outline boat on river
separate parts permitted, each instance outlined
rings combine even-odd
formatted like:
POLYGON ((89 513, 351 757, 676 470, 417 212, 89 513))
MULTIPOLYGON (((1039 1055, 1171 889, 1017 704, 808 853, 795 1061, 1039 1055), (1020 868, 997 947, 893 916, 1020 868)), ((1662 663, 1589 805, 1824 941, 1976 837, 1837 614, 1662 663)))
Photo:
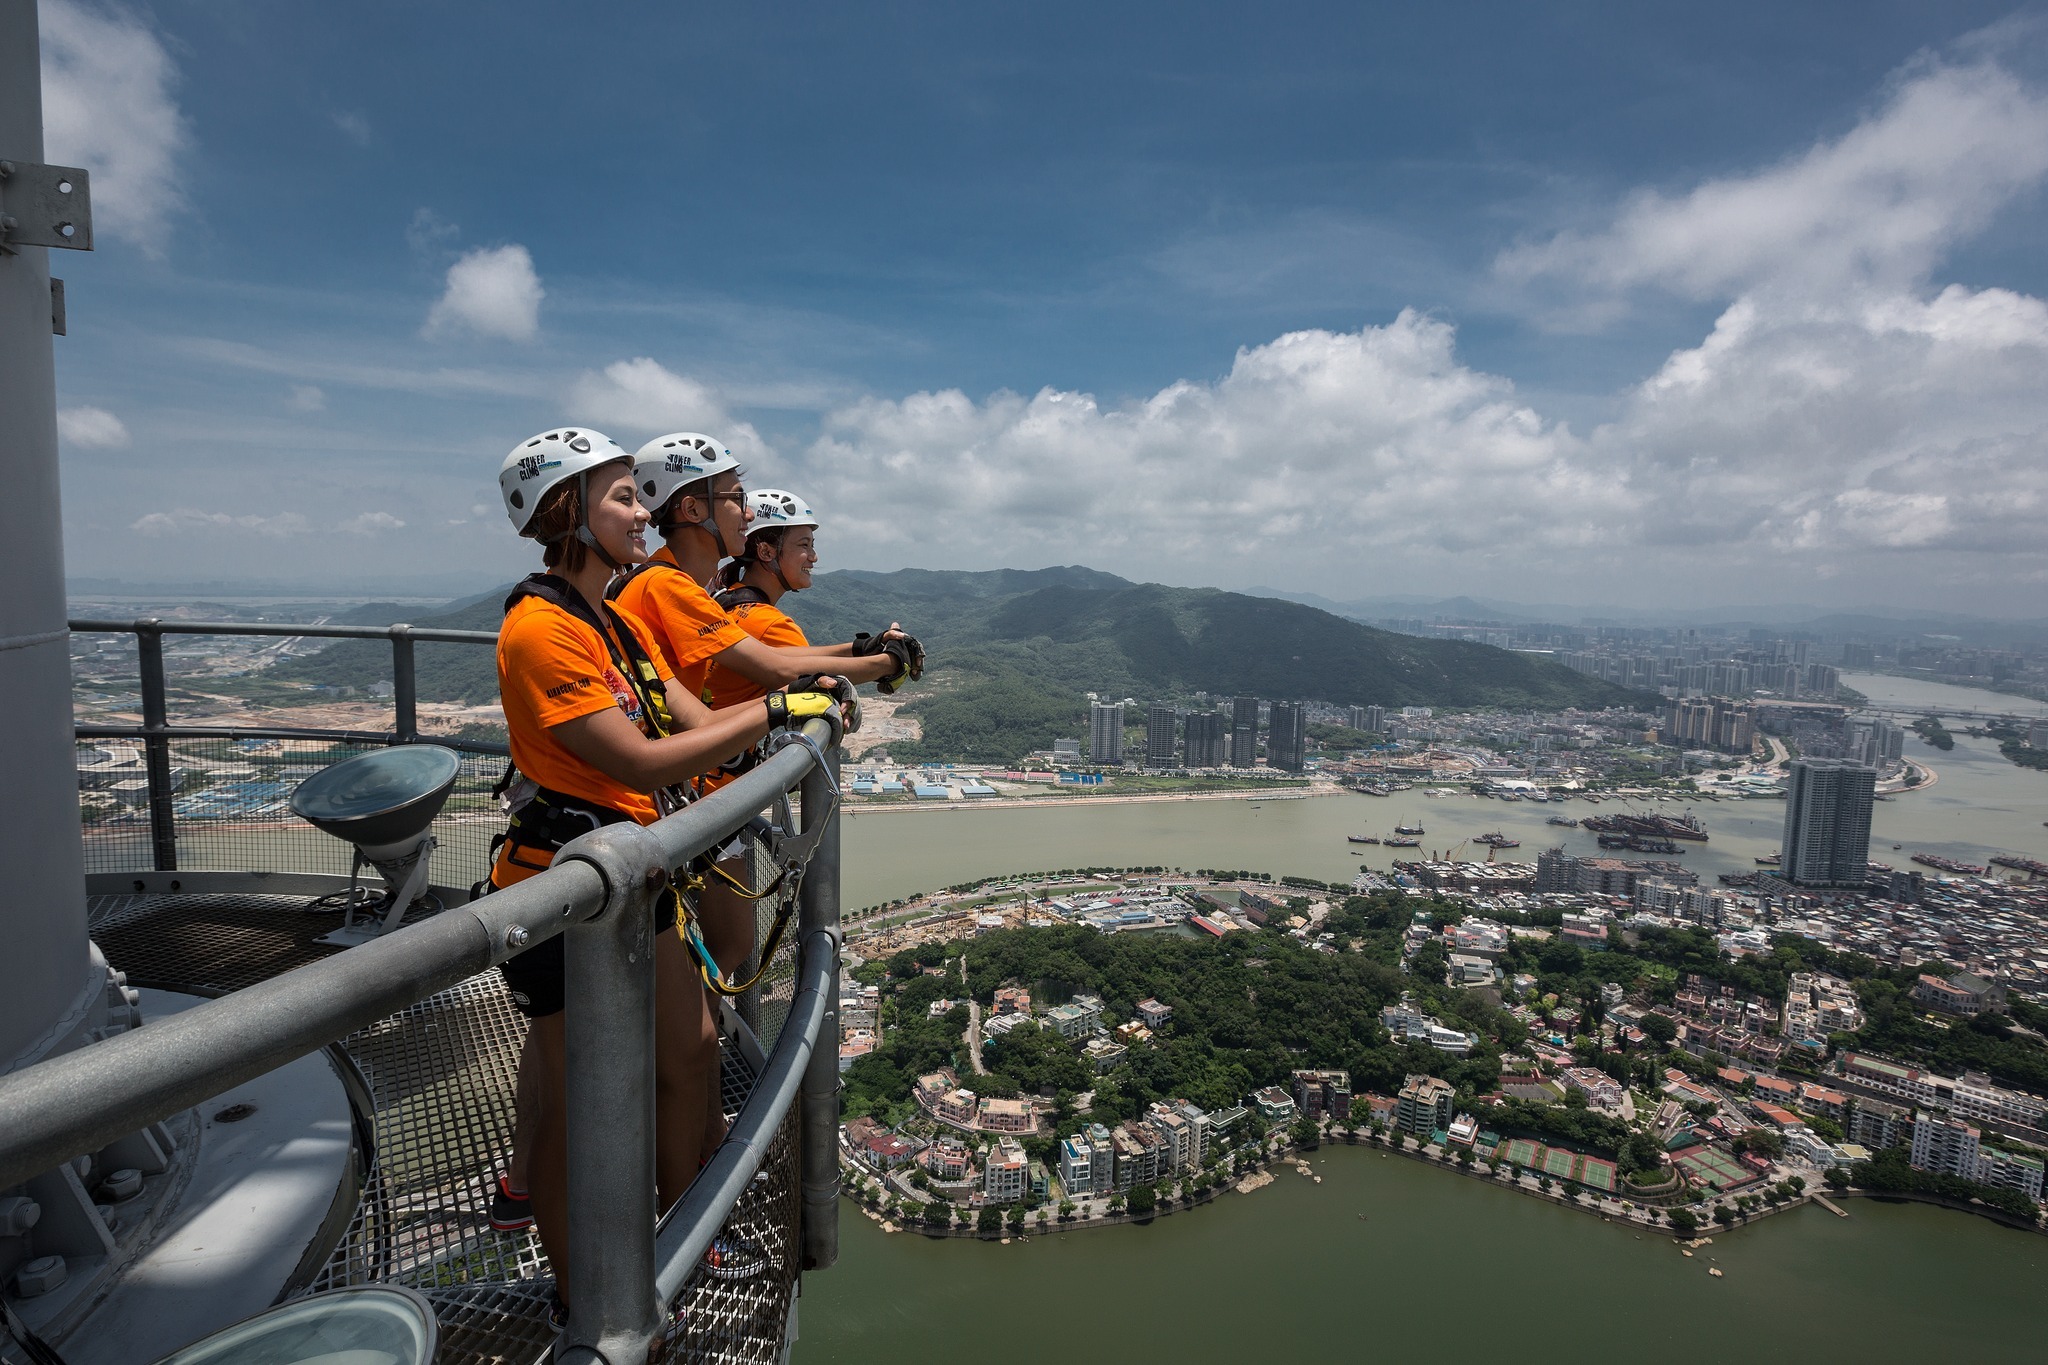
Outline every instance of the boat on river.
POLYGON ((1423 836, 1427 831, 1419 824, 1402 824, 1396 826, 1395 834, 1405 836, 1423 836))
POLYGON ((1402 847, 1406 848, 1419 847, 1421 842, 1420 838, 1414 836, 1397 834, 1385 838, 1382 842, 1385 847, 1402 847))
POLYGON ((1911 862, 1954 874, 1968 876, 1979 876, 1988 875, 1989 867, 1969 864, 1934 854, 1916 853, 1910 856, 1911 862))
POLYGON ((1580 823, 1577 819, 1554 815, 1547 819, 1546 824, 1566 828, 1578 828, 1580 823))
POLYGON ((1519 841, 1505 835, 1501 832, 1496 831, 1475 837, 1473 842, 1497 849, 1517 848, 1521 846, 1519 841))
POLYGON ((1382 841, 1376 836, 1346 836, 1348 843, 1359 845, 1377 845, 1382 841))

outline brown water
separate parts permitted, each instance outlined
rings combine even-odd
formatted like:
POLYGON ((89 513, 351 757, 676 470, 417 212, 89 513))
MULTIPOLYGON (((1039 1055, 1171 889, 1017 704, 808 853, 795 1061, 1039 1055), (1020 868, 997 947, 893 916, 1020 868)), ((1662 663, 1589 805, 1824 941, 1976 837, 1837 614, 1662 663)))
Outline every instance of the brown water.
MULTIPOLYGON (((1472 836, 1499 830, 1522 844, 1495 859, 1530 861, 1553 844, 1581 856, 1601 853, 1593 833, 1547 825, 1553 814, 1573 818, 1625 809, 1614 801, 1540 804, 1469 796, 1428 797, 1420 787, 1383 798, 1351 793, 1302 800, 1164 802, 991 808, 954 804, 855 813, 846 826, 843 904, 856 908, 993 874, 1085 866, 1159 865, 1183 868, 1236 868, 1344 883, 1362 866, 1384 871, 1396 860, 1443 853, 1479 861, 1487 852, 1472 836), (1419 823, 1427 830, 1420 850, 1347 844, 1347 834, 1384 836, 1403 823, 1419 823)), ((1924 851, 1979 864, 2000 851, 2048 860, 2048 772, 2020 768, 2002 756, 1993 741, 1957 734, 1955 750, 1944 753, 1909 735, 1907 753, 1939 775, 1934 786, 1878 803, 1873 814, 1873 859, 1906 868, 1910 853, 1924 851)), ((1682 843, 1680 855, 1660 855, 1696 871, 1707 885, 1721 872, 1747 872, 1780 847, 1785 806, 1781 799, 1652 802, 1647 808, 1672 815, 1691 809, 1710 832, 1707 844, 1682 843)), ((2040 706, 1990 692, 1859 674, 1849 681, 1861 691, 1901 704, 2040 706)))

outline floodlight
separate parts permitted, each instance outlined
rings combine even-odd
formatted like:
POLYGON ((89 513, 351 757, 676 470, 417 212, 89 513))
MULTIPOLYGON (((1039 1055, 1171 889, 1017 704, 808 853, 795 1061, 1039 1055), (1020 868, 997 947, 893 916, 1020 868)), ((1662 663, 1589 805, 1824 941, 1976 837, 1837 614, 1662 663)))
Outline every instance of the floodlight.
POLYGON ((438 1348, 438 1323, 428 1302, 414 1291, 390 1285, 363 1285, 292 1300, 200 1340, 163 1359, 157 1365, 431 1365, 438 1348))
POLYGON ((315 941, 352 947, 396 927, 406 910, 427 891, 429 857, 437 841, 427 830, 445 802, 461 770, 460 755, 442 746, 411 744, 360 755, 323 769, 297 786, 289 803, 293 812, 322 831, 355 845, 343 925, 315 941), (381 895, 358 881, 365 864, 374 867, 385 883, 381 895))

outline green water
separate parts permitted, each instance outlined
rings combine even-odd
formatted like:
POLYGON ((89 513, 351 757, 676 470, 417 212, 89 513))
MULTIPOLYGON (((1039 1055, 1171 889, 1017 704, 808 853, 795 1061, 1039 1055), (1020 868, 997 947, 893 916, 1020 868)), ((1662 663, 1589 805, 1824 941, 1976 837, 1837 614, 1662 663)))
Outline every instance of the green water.
POLYGON ((839 1265, 805 1280, 796 1361, 857 1365, 958 1351, 988 1365, 1066 1358, 1227 1362, 1377 1358, 1388 1352, 1581 1364, 1660 1350, 1681 1358, 1759 1352, 1805 1360, 2026 1359, 2041 1347, 2042 1296, 2048 1293, 2048 1239, 1941 1209, 1850 1200, 1844 1220, 1811 1205, 1723 1235, 1687 1260, 1671 1242, 1407 1159, 1339 1146, 1315 1155, 1320 1186, 1287 1171, 1265 1189, 1153 1222, 998 1244, 886 1234, 845 1204, 839 1265))
MULTIPOLYGON (((1787 1354, 1808 1359, 2033 1358, 2041 1348, 2048 1240, 1944 1209, 1850 1200, 1847 1220, 1810 1206, 1722 1236, 1689 1260, 1666 1240, 1374 1150, 1333 1148, 1316 1157, 1321 1186, 1286 1172, 1271 1187, 1152 1223, 1049 1236, 1007 1246, 886 1234, 846 1204, 839 1266, 806 1280, 797 1361, 868 1364, 945 1350, 997 1365, 1063 1356, 1214 1361, 1346 1359, 1393 1350, 1440 1355, 1495 1351, 1517 1362, 1600 1361, 1642 1351, 1787 1354)), ((1508 858, 1529 859, 1552 842, 1595 853, 1593 836, 1544 824, 1560 807, 1422 794, 1421 789, 1387 798, 1346 795, 1283 803, 1207 802, 864 813, 846 824, 843 903, 852 908, 995 873, 1093 865, 1223 866, 1344 881, 1362 864, 1386 869, 1395 851, 1343 841, 1419 819, 1432 853, 1496 828, 1523 842, 1508 858)), ((2048 859, 2048 775, 2016 768, 1988 742, 1961 736, 1948 754, 1909 738, 1909 752, 1937 769, 1939 785, 1876 807, 1872 857, 1901 866, 1917 850, 1980 861, 2000 850, 2048 859)), ((1696 806, 1712 837, 1678 858, 1702 874, 1747 870, 1779 845, 1783 803, 1745 800, 1696 806)), ((1883 701, 2006 706, 2017 699, 1930 684, 1857 677, 1850 684, 1883 701)), ((1573 802, 1560 809, 1571 817, 1618 808, 1573 802)))

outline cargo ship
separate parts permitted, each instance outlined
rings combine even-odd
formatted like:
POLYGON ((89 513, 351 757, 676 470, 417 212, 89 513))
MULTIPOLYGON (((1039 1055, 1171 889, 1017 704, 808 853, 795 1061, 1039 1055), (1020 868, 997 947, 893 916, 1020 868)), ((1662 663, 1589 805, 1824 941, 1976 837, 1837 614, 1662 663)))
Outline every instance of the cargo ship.
POLYGON ((1682 817, 1651 813, 1642 814, 1632 813, 1587 817, 1581 822, 1583 827, 1599 832, 1634 835, 1646 838, 1706 842, 1708 836, 1698 819, 1688 811, 1682 817))
POLYGON ((1910 858, 1911 862, 1943 871, 1966 876, 1980 876, 1987 875, 1989 871, 1988 867, 1969 864, 1937 855, 1922 853, 1914 853, 1910 858))
POLYGON ((1639 852, 1663 854, 1679 854, 1683 852, 1681 847, 1670 839, 1649 838, 1636 834, 1603 833, 1598 835, 1598 845, 1604 849, 1623 849, 1639 852))
POLYGON ((1474 842, 1483 845, 1498 849, 1515 848, 1520 847, 1520 842, 1497 831, 1475 837, 1474 842))
POLYGON ((1396 827, 1395 834, 1405 836, 1423 836, 1427 831, 1419 824, 1403 824, 1396 827))
POLYGON ((1346 836, 1349 843, 1357 845, 1377 845, 1382 841, 1376 836, 1346 836))
POLYGON ((1566 828, 1578 828, 1580 824, 1578 819, 1554 815, 1548 818, 1546 822, 1548 825, 1566 828))
POLYGON ((1991 865, 2026 872, 2031 876, 2048 877, 2048 864, 2038 860, 2010 855, 1997 855, 1989 860, 1991 865))
POLYGON ((1385 847, 1420 847, 1420 838, 1410 835, 1398 834, 1384 838, 1382 842, 1385 847))

